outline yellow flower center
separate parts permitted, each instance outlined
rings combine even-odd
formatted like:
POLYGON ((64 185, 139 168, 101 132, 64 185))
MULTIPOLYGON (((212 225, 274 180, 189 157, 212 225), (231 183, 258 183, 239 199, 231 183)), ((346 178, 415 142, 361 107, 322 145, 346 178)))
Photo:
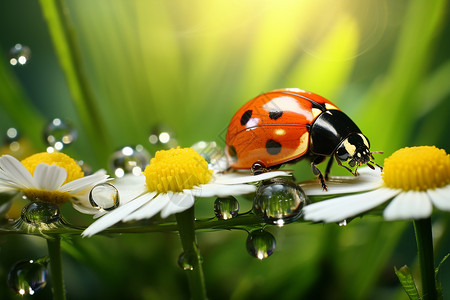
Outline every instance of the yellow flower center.
POLYGON ((433 146, 422 146, 418 147, 408 147, 400 149, 394 153, 384 161, 384 167, 382 176, 385 184, 390 188, 399 189, 406 191, 411 190, 422 191, 444 186, 450 184, 450 155, 446 153, 444 149, 439 149, 433 146))
MULTIPOLYGON (((84 174, 81 168, 74 159, 65 154, 56 152, 50 153, 45 152, 32 155, 26 158, 21 162, 33 176, 37 165, 41 163, 45 163, 49 165, 56 165, 63 168, 67 171, 67 177, 63 184, 83 177, 84 174)), ((38 189, 25 189, 24 193, 30 201, 40 201, 53 203, 59 205, 71 199, 71 194, 67 192, 53 191, 38 189)))
POLYGON ((190 189, 195 186, 208 183, 211 179, 213 171, 208 168, 208 164, 203 157, 191 148, 182 148, 178 147, 175 149, 157 151, 155 157, 151 159, 150 163, 143 172, 146 178, 146 184, 149 191, 155 191, 159 193, 166 193, 170 191, 175 192, 181 192, 185 189, 190 189))
POLYGON ((64 184, 83 177, 84 174, 81 168, 74 159, 63 153, 55 152, 52 153, 42 152, 30 156, 21 161, 21 162, 33 176, 34 172, 37 165, 41 163, 45 163, 49 165, 56 165, 63 168, 67 171, 67 177, 64 184))

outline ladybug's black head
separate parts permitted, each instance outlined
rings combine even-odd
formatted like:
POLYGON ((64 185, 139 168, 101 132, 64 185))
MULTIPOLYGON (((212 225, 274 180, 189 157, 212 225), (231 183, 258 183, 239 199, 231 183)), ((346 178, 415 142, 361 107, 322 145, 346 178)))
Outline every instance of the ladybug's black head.
POLYGON ((363 134, 359 133, 352 133, 345 139, 342 142, 338 147, 335 153, 335 156, 338 161, 345 161, 349 160, 348 164, 352 167, 356 166, 355 172, 351 172, 355 174, 357 169, 361 164, 366 164, 374 170, 372 163, 379 166, 372 161, 373 159, 372 152, 370 152, 370 144, 367 138, 363 134))

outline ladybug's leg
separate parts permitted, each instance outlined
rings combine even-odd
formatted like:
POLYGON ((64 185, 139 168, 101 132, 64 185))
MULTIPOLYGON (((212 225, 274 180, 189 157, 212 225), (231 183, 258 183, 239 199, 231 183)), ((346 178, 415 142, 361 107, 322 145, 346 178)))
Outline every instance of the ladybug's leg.
POLYGON ((332 165, 334 160, 333 157, 330 157, 329 161, 328 161, 325 173, 325 180, 328 181, 329 179, 329 174, 331 170, 332 165))
POLYGON ((321 183, 322 187, 326 192, 327 188, 324 177, 321 172, 317 167, 316 165, 317 165, 324 161, 326 157, 324 156, 318 156, 311 162, 311 166, 312 168, 313 174, 317 176, 321 183))
POLYGON ((348 167, 342 164, 342 163, 338 158, 336 155, 335 158, 339 166, 344 167, 346 169, 355 176, 359 175, 357 173, 357 168, 354 170, 356 171, 354 171, 348 167))

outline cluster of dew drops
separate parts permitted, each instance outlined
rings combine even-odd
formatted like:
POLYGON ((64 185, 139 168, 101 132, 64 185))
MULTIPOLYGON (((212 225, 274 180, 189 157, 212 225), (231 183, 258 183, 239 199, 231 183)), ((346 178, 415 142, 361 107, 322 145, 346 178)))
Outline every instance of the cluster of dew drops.
MULTIPOLYGON (((302 189, 292 181, 287 179, 277 178, 261 183, 255 195, 251 211, 245 213, 252 213, 260 218, 262 223, 280 226, 296 221, 301 217, 303 206, 309 201, 302 189)), ((23 260, 16 263, 9 272, 8 283, 14 292, 20 295, 32 294, 46 286, 47 280, 47 269, 48 257, 36 260, 23 260)), ((128 174, 139 176, 148 164, 151 157, 148 151, 141 145, 126 145, 118 149, 110 155, 109 168, 116 178, 121 178, 128 174)), ((70 121, 54 117, 43 129, 43 138, 47 146, 47 152, 61 151, 77 140, 77 131, 70 121)), ((31 202, 23 208, 21 216, 22 221, 32 226, 38 226, 59 222, 61 218, 59 207, 52 204, 37 202, 31 202)), ((276 244, 275 237, 262 227, 255 229, 249 230, 246 242, 246 249, 251 256, 261 260, 270 256, 274 251, 276 244)), ((94 186, 89 195, 90 204, 97 209, 108 211, 118 207, 120 203, 118 190, 111 183, 105 183, 94 186)), ((222 149, 214 142, 201 141, 191 146, 203 156, 212 169, 223 169, 228 165, 222 149)), ((173 130, 163 124, 157 124, 150 132, 148 140, 151 146, 157 149, 169 149, 178 146, 173 130)), ((217 220, 225 221, 239 217, 239 203, 237 199, 231 196, 224 198, 217 198, 214 203, 214 213, 217 220)), ((10 65, 15 66, 25 65, 29 61, 31 54, 30 48, 17 43, 10 51, 10 65)), ((3 145, 13 154, 21 154, 23 141, 16 128, 8 128, 3 145)), ((184 271, 194 270, 194 264, 190 261, 195 261, 181 253, 178 259, 178 264, 184 271)), ((84 161, 78 161, 86 175, 91 174, 92 170, 84 161)))

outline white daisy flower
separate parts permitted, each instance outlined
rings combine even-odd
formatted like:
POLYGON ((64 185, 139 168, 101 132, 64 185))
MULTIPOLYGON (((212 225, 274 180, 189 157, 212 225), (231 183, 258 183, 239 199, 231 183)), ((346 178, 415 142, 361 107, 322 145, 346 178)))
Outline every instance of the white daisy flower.
POLYGON ((9 155, 4 155, 0 157, 0 193, 15 192, 19 192, 26 196, 30 201, 35 201, 46 202, 60 205, 70 200, 76 209, 86 213, 95 214, 99 210, 92 207, 89 202, 88 195, 91 188, 95 185, 107 181, 108 177, 103 171, 85 177, 81 167, 72 158, 65 154, 56 152, 52 153, 43 152, 32 155, 21 162, 9 155))
POLYGON ((375 172, 366 168, 360 169, 360 176, 354 180, 339 178, 329 184, 328 192, 324 192, 312 183, 308 183, 301 185, 307 195, 327 195, 368 191, 363 193, 339 197, 311 204, 303 208, 304 214, 304 219, 317 222, 338 222, 359 215, 376 207, 390 200, 390 202, 384 210, 383 215, 386 220, 415 219, 421 219, 430 217, 434 206, 438 209, 450 212, 450 156, 443 149, 439 149, 433 146, 423 146, 400 149, 385 160, 383 172, 375 172))
POLYGON ((247 183, 255 182, 279 176, 291 176, 288 172, 281 171, 269 172, 259 175, 245 175, 233 173, 229 174, 214 174, 203 157, 191 148, 178 148, 174 149, 158 151, 147 166, 142 176, 126 177, 122 180, 117 180, 116 185, 119 191, 121 206, 109 212, 92 224, 83 232, 82 236, 91 236, 121 221, 125 222, 135 220, 150 218, 159 213, 162 218, 184 211, 193 206, 195 197, 224 197, 232 195, 247 194, 256 191, 256 186, 247 183))

